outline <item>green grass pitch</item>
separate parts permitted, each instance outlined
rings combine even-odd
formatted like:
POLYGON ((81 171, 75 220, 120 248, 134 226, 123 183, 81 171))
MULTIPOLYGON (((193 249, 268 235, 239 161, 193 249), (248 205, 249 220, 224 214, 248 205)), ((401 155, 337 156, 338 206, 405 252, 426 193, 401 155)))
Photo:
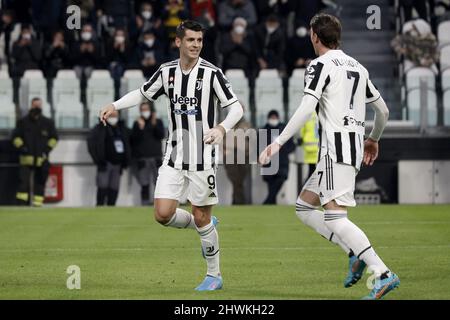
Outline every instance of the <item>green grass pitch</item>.
MULTIPOLYGON (((345 289, 342 284, 347 271, 347 258, 340 248, 330 243, 302 224, 294 214, 294 206, 235 206, 214 208, 214 214, 220 218, 219 231, 221 250, 221 269, 224 280, 224 290, 198 293, 193 290, 203 279, 207 268, 201 254, 199 237, 194 230, 181 230, 162 227, 154 221, 151 208, 91 208, 87 209, 69 208, 0 208, 0 299, 359 299, 368 293, 366 285, 367 275, 353 288, 345 289), (68 265, 78 265, 81 270, 81 290, 66 289, 68 265)), ((377 252, 401 279, 401 287, 389 294, 385 299, 450 299, 450 206, 384 206, 360 206, 349 211, 349 217, 365 231, 377 252)))

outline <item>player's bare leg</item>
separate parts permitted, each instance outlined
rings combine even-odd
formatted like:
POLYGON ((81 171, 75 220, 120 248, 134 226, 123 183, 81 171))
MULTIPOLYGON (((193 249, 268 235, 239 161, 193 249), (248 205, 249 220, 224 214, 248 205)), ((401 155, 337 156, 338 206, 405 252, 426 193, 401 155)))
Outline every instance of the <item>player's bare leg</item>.
POLYGON ((221 289, 223 283, 220 271, 220 261, 219 259, 220 255, 218 234, 215 225, 211 218, 212 205, 204 206, 198 206, 192 205, 192 212, 194 216, 195 224, 200 237, 202 248, 207 264, 207 275, 203 282, 195 289, 199 291, 208 291, 221 289))
POLYGON ((357 258, 363 260, 377 275, 374 288, 366 298, 373 299, 378 299, 397 287, 400 282, 397 276, 389 270, 380 257, 376 254, 364 232, 347 218, 347 207, 339 205, 333 200, 324 205, 325 212, 324 216, 325 220, 325 225, 353 250, 357 258))
POLYGON ((187 211, 178 207, 178 200, 159 198, 155 198, 154 205, 154 212, 155 220, 161 224, 165 226, 179 228, 186 228, 195 229, 195 225, 193 215, 187 211))

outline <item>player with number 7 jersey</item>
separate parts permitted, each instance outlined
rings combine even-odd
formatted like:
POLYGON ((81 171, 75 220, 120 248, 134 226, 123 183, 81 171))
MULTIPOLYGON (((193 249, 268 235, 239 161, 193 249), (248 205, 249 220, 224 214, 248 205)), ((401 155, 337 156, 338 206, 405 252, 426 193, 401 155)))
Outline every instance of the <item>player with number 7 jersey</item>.
POLYGON ((318 58, 312 61, 306 70, 304 95, 299 107, 278 138, 261 153, 259 163, 265 163, 306 123, 314 109, 318 114, 320 147, 316 169, 304 186, 297 200, 296 213, 302 222, 312 228, 326 239, 340 246, 349 257, 349 270, 344 282, 344 287, 351 287, 359 281, 366 266, 376 274, 375 284, 367 298, 378 299, 400 285, 399 278, 389 269, 375 252, 367 237, 361 229, 347 218, 347 207, 357 206, 354 197, 355 179, 363 161, 367 165, 372 165, 378 155, 378 143, 387 121, 389 112, 382 97, 370 80, 368 72, 359 62, 339 49, 341 30, 341 23, 336 17, 326 14, 317 14, 311 20, 310 27, 311 41, 318 58), (366 104, 370 104, 375 111, 374 127, 367 140, 364 141, 366 104), (318 210, 320 204, 325 211, 318 210))
POLYGON ((363 151, 365 124, 366 103, 371 103, 382 97, 369 78, 368 70, 357 61, 340 50, 331 50, 312 61, 305 72, 305 86, 304 93, 312 96, 317 99, 318 105, 316 109, 319 120, 319 136, 320 140, 319 159, 328 155, 333 161, 353 166, 359 170, 363 157, 363 151))

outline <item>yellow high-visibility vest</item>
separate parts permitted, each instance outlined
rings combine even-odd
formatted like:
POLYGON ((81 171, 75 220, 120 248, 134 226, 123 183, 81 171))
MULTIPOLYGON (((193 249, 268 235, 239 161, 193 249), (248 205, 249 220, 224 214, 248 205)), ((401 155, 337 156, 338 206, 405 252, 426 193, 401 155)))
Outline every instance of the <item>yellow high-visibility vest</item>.
POLYGON ((318 121, 317 114, 314 112, 311 117, 306 123, 304 127, 300 129, 300 137, 302 138, 303 144, 302 144, 304 152, 304 163, 313 164, 317 163, 317 160, 319 148, 318 121))

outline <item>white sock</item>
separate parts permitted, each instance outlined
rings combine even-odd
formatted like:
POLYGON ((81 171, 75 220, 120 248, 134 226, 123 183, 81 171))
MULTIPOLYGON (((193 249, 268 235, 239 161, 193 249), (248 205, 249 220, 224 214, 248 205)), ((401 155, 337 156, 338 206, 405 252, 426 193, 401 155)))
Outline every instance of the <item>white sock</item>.
POLYGON ((219 249, 219 242, 217 230, 211 221, 210 223, 202 227, 197 227, 197 232, 199 233, 202 247, 206 259, 207 265, 207 275, 211 276, 216 277, 220 276, 219 257, 220 256, 219 249))
POLYGON ((381 274, 390 271, 375 252, 364 232, 347 218, 347 212, 343 210, 325 210, 324 218, 326 226, 348 245, 357 257, 365 262, 369 268, 376 272, 381 274))
POLYGON ((164 225, 167 226, 178 228, 186 228, 195 229, 195 224, 193 215, 191 214, 187 211, 183 209, 179 208, 177 208, 174 214, 168 223, 164 225))
POLYGON ((310 227, 317 232, 323 237, 328 240, 340 246, 348 255, 351 251, 349 247, 345 245, 339 237, 327 228, 324 221, 324 216, 323 212, 319 210, 315 207, 308 203, 304 201, 299 197, 296 203, 296 214, 299 219, 306 225, 310 227))

